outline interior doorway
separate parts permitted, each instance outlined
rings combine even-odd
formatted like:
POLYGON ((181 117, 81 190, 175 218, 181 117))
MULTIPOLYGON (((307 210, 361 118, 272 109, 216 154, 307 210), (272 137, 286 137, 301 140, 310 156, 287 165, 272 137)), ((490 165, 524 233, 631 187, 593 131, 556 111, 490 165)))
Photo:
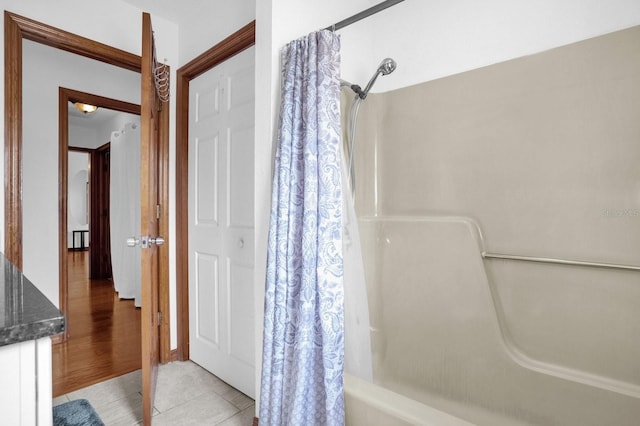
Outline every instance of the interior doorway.
POLYGON ((67 279, 60 287, 67 301, 65 314, 67 319, 66 339, 53 347, 53 391, 56 396, 139 369, 141 365, 141 313, 132 299, 121 299, 114 286, 111 267, 110 182, 111 141, 123 134, 123 128, 139 127, 140 107, 137 105, 60 87, 59 142, 60 162, 60 207, 60 234, 66 241, 67 250, 60 252, 60 267, 67 279), (87 114, 76 110, 77 103, 97 106, 99 113, 87 114), (81 181, 86 175, 86 182, 81 181))
MULTIPOLYGON (((105 250, 110 246, 109 239, 110 218, 108 213, 108 195, 106 191, 105 172, 96 170, 105 166, 105 156, 109 148, 105 135, 95 142, 87 144, 86 139, 83 147, 78 141, 73 143, 78 148, 91 149, 91 165, 89 175, 96 178, 88 180, 91 189, 88 226, 89 230, 88 240, 92 241, 96 250, 89 249, 89 277, 96 279, 110 278, 112 272, 103 265, 112 261, 104 262, 105 250)), ((92 105, 104 110, 112 111, 104 121, 115 120, 113 114, 118 112, 140 116, 140 105, 62 87, 59 90, 59 108, 58 112, 59 120, 59 201, 59 230, 62 241, 67 241, 69 235, 68 222, 69 215, 68 208, 68 197, 69 175, 68 153, 70 145, 70 131, 69 125, 70 105, 78 103, 92 105)), ((60 270, 60 309, 68 317, 69 290, 68 285, 68 268, 66 250, 60 250, 59 266, 60 270)), ((68 328, 62 336, 62 342, 68 338, 68 328)), ((76 137, 79 142, 83 137, 76 137)), ((66 249, 69 244, 64 243, 66 249)))
MULTIPOLYGON (((49 233, 31 232, 36 238, 35 249, 26 247, 23 200, 23 168, 25 168, 23 135, 24 129, 39 128, 35 125, 23 127, 23 80, 21 76, 30 69, 29 65, 23 63, 23 44, 29 42, 39 45, 52 47, 60 51, 72 53, 91 61, 109 64, 124 72, 128 70, 137 73, 141 72, 142 57, 10 12, 5 11, 5 125, 5 256, 18 267, 24 270, 24 253, 32 249, 33 253, 39 253, 37 239, 49 233)), ((161 148, 157 158, 164 173, 160 181, 159 192, 163 205, 168 205, 168 175, 169 163, 168 114, 164 113, 161 125, 161 148)), ((163 318, 168 319, 169 305, 168 250, 160 250, 159 298, 158 309, 163 318)), ((171 358, 169 331, 169 320, 160 322, 160 362, 168 362, 171 358)), ((67 282, 66 271, 66 262, 59 266, 59 280, 51 282, 51 273, 42 279, 42 283, 54 283, 61 286, 67 282)), ((160 210, 160 231, 164 236, 169 234, 168 207, 160 210)), ((56 252, 66 252, 66 238, 49 238, 56 243, 56 252)), ((60 288, 58 294, 58 307, 65 313, 68 301, 60 288)), ((47 256, 34 256, 36 264, 47 256)), ((61 228, 55 225, 46 227, 45 231, 61 228)), ((59 199, 60 208, 66 209, 66 203, 59 199)), ((36 272, 48 270, 38 266, 36 272)), ((62 340, 67 335, 61 335, 55 342, 62 340)), ((66 127, 59 127, 61 132, 66 132, 66 127)), ((66 150, 58 155, 66 154, 66 150)))
MULTIPOLYGON (((182 106, 176 110, 176 137, 178 141, 187 141, 189 137, 189 87, 191 81, 212 68, 255 44, 255 21, 252 21, 204 53, 183 66, 177 72, 177 91, 178 104, 182 106)), ((176 197, 179 201, 176 206, 176 249, 178 253, 188 253, 189 249, 188 203, 189 183, 189 147, 187 143, 177 143, 176 148, 176 167, 180 172, 176 174, 176 197)), ((176 261, 177 337, 178 341, 177 356, 179 360, 190 360, 189 305, 189 261, 188 256, 180 256, 176 261)))
POLYGON ((255 398, 254 303, 254 102, 255 49, 251 47, 235 55, 191 81, 189 91, 189 237, 189 273, 193 284, 189 288, 190 359, 250 397, 255 398), (220 92, 234 95, 221 97, 220 92))

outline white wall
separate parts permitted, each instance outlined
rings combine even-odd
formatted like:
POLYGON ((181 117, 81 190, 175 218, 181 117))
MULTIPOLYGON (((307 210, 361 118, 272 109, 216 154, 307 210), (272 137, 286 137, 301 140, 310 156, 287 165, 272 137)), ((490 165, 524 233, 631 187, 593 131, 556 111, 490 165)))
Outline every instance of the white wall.
MULTIPOLYGON (((67 247, 72 248, 74 244, 73 237, 73 230, 77 230, 88 229, 87 206, 87 201, 89 194, 87 186, 88 180, 89 156, 88 152, 68 151, 68 188, 67 203, 68 207, 67 224, 67 247)), ((85 247, 89 244, 88 235, 85 235, 85 247)), ((81 236, 76 236, 76 242, 79 243, 81 236)))
MULTIPOLYGON (((53 4, 47 0, 0 0, 0 5, 3 9, 53 26, 118 48, 139 55, 141 51, 141 44, 142 10, 118 0, 111 0, 107 2, 88 2, 80 0, 58 0, 53 4)), ((176 24, 159 16, 152 16, 153 25, 155 33, 157 53, 159 58, 167 58, 171 66, 178 64, 178 29, 176 24)))
POLYGON ((431 80, 542 51, 640 24, 640 3, 636 0, 613 0, 605 2, 597 0, 541 0, 537 1, 517 0, 489 0, 480 2, 473 0, 456 0, 445 2, 416 0, 405 1, 339 32, 342 36, 343 78, 361 83, 368 81, 381 59, 389 55, 397 61, 398 67, 393 75, 377 80, 373 92, 382 92, 431 80))
POLYGON ((88 123, 76 124, 77 120, 72 120, 72 117, 69 117, 68 128, 68 145, 75 147, 95 149, 101 145, 98 139, 97 130, 94 126, 88 123))
MULTIPOLYGON (((445 2, 433 2, 421 0, 406 1, 340 31, 342 47, 342 77, 358 84, 366 83, 383 57, 393 57, 398 63, 398 69, 391 75, 379 79, 373 91, 380 92, 407 86, 518 57, 631 26, 640 24, 640 3, 635 0, 612 0, 605 3, 597 0, 544 0, 536 1, 488 0, 481 2, 470 0, 456 0, 445 2)), ((256 3, 257 36, 256 51, 256 186, 256 311, 256 363, 261 367, 261 353, 266 244, 269 218, 273 138, 280 95, 279 49, 291 40, 331 24, 380 2, 376 0, 309 2, 293 0, 265 0, 256 3)), ((258 367, 256 387, 259 399, 260 371, 258 367)))
MULTIPOLYGON (((179 22, 179 61, 181 67, 228 36, 255 19, 256 0, 235 0, 233 1, 199 1, 189 12, 189 20, 179 22)), ((186 0, 185 7, 190 3, 186 0)))
POLYGON ((140 116, 133 114, 125 113, 121 112, 116 115, 111 119, 102 124, 97 126, 97 137, 100 142, 98 146, 100 146, 110 141, 112 132, 117 131, 121 131, 127 123, 134 123, 140 126, 140 116))
POLYGON ((122 112, 108 111, 108 116, 103 118, 99 117, 95 120, 69 116, 69 146, 92 149, 95 149, 109 142, 113 131, 118 131, 122 129, 126 123, 131 122, 140 124, 140 119, 139 115, 126 113, 122 112))

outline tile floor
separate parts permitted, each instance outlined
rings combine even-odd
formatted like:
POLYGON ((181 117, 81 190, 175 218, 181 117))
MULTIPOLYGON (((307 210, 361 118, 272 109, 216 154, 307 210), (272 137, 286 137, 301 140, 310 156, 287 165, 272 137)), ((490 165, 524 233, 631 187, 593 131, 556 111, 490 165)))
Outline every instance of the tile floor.
MULTIPOLYGON (((255 408, 254 400, 225 383, 193 362, 188 361, 166 364, 159 367, 153 418, 153 426, 170 425, 207 425, 230 426, 252 426, 255 408)), ((128 374, 54 398, 53 406, 72 400, 84 398, 88 400, 102 419, 106 426, 128 426, 142 424, 141 372, 138 370, 128 374)))

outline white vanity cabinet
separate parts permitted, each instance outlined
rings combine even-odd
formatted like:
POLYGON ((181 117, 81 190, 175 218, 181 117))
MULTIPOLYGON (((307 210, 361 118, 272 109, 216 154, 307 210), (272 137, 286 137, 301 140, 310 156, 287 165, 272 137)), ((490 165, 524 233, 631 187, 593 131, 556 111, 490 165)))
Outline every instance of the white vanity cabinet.
POLYGON ((48 426, 52 425, 52 393, 51 340, 48 336, 40 339, 0 346, 0 375, 1 379, 0 394, 0 409, 2 413, 2 423, 9 425, 29 425, 48 426))
POLYGON ((65 322, 62 313, 12 264, 0 253, 0 411, 1 415, 0 424, 16 426, 49 426, 53 424, 52 413, 52 345, 50 337, 64 331, 65 322))

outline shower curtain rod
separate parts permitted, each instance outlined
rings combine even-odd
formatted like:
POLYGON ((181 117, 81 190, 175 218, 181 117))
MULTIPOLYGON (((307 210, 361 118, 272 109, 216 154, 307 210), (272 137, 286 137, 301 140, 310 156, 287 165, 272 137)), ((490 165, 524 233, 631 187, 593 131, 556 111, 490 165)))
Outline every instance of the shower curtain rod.
POLYGON ((393 6, 405 0, 386 0, 354 15, 345 19, 324 29, 334 31, 341 29, 370 16, 392 6, 393 6))

